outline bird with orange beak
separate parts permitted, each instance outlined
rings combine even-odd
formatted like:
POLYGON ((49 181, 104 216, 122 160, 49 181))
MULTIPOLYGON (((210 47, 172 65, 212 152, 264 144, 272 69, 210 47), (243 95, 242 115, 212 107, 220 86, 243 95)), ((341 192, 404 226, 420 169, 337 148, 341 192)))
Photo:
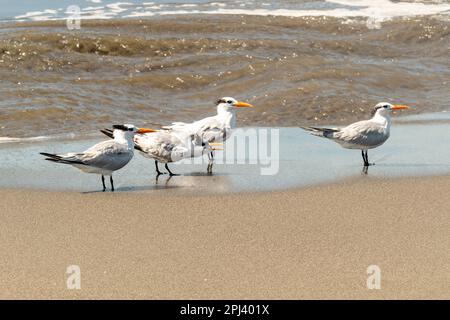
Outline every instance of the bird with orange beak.
POLYGON ((370 120, 360 121, 343 128, 330 128, 308 127, 300 127, 303 129, 314 135, 329 139, 339 144, 344 148, 351 149, 357 149, 361 150, 363 161, 366 168, 371 165, 368 158, 368 149, 373 149, 380 146, 386 142, 390 135, 391 119, 392 111, 396 110, 409 109, 409 107, 404 105, 395 105, 385 102, 381 102, 376 105, 372 112, 372 117, 370 120))
MULTIPOLYGON (((232 130, 236 127, 237 122, 236 117, 236 110, 244 108, 253 108, 254 106, 248 103, 239 101, 231 97, 223 97, 217 101, 217 115, 209 117, 190 123, 178 122, 172 123, 172 125, 163 127, 163 129, 171 131, 181 131, 189 135, 197 135, 203 138, 201 139, 215 146, 227 140, 231 135, 232 130)), ((208 155, 210 160, 208 167, 208 173, 212 173, 212 169, 214 154, 212 151, 208 155)))
POLYGON ((82 152, 76 153, 70 153, 62 155, 47 153, 39 153, 47 158, 45 160, 58 163, 71 165, 86 173, 92 173, 101 175, 104 192, 106 189, 105 180, 104 176, 110 176, 111 191, 114 191, 113 172, 122 168, 130 162, 134 154, 134 143, 133 139, 136 134, 141 134, 155 132, 155 130, 144 128, 138 128, 130 124, 125 124, 121 125, 113 125, 112 140, 101 142, 82 152))

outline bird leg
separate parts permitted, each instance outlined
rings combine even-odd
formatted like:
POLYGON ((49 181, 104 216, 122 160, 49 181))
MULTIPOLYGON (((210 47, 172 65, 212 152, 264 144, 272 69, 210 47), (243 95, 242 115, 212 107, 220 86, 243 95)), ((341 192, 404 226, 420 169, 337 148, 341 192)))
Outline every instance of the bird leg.
POLYGON ((168 166, 167 162, 165 165, 166 170, 169 172, 170 177, 179 175, 180 174, 176 174, 172 173, 168 166))
POLYGON ((361 154, 363 159, 364 165, 365 167, 366 165, 365 153, 364 150, 361 150, 361 154))
POLYGON ((370 164, 368 158, 368 151, 366 150, 362 150, 362 155, 364 163, 365 168, 366 167, 371 165, 370 164))
POLYGON ((155 166, 157 174, 157 176, 162 175, 160 174, 165 174, 159 170, 158 165, 158 161, 155 160, 155 166))
POLYGON ((111 190, 113 193, 115 189, 114 188, 114 184, 112 174, 110 177, 111 189, 111 190))
POLYGON ((374 163, 370 163, 369 161, 368 152, 366 149, 366 157, 367 163, 369 166, 374 165, 374 163))
POLYGON ((101 176, 103 187, 103 192, 107 191, 106 190, 105 179, 103 175, 101 176))
POLYGON ((207 173, 211 174, 212 173, 212 169, 214 162, 214 154, 212 150, 208 155, 209 161, 207 168, 207 173))

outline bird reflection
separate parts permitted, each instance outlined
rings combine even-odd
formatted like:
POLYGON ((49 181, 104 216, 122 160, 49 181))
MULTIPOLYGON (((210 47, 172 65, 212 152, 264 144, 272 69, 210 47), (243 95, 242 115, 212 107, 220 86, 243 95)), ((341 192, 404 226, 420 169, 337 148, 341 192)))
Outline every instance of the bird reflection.
POLYGON ((369 166, 363 166, 363 168, 361 174, 364 175, 368 175, 369 166))
MULTIPOLYGON (((167 187, 170 180, 172 179, 173 175, 169 175, 167 179, 165 181, 164 186, 167 187)), ((160 175, 158 174, 157 173, 155 180, 155 184, 158 185, 159 185, 159 179, 160 175)))

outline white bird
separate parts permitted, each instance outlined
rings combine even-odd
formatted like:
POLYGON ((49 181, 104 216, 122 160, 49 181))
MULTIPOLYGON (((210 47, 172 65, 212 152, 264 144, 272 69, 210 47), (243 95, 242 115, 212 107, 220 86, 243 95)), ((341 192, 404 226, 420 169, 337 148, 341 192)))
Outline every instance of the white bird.
POLYGON ((132 159, 134 152, 134 145, 133 138, 136 133, 144 133, 155 132, 152 129, 138 128, 133 125, 127 124, 123 125, 113 125, 113 140, 101 142, 82 152, 78 153, 70 153, 61 155, 46 153, 40 153, 48 158, 45 159, 53 162, 72 165, 84 172, 97 174, 101 175, 104 192, 106 189, 105 180, 104 176, 110 176, 111 191, 114 191, 114 186, 112 173, 124 167, 132 159))
POLYGON ((390 135, 391 119, 391 114, 392 110, 409 109, 409 107, 404 105, 394 105, 384 102, 376 104, 372 112, 373 116, 370 120, 360 121, 343 128, 330 128, 308 127, 300 127, 314 135, 327 138, 339 144, 344 148, 351 149, 357 149, 361 150, 365 168, 370 165, 368 157, 368 149, 372 149, 382 145, 386 142, 390 135))
MULTIPOLYGON (((206 153, 216 149, 211 147, 207 141, 202 140, 200 136, 196 135, 189 135, 185 132, 177 131, 156 131, 148 134, 139 134, 134 137, 135 149, 139 151, 145 157, 152 159, 154 159, 156 171, 158 176, 163 174, 158 167, 159 162, 163 163, 170 176, 176 175, 168 168, 168 163, 179 161, 183 159, 192 158, 202 156, 206 153)), ((112 135, 112 131, 105 129, 100 131, 108 136, 112 135)))
MULTIPOLYGON (((224 142, 226 140, 231 136, 231 132, 236 126, 236 112, 237 108, 242 108, 255 107, 249 103, 237 101, 236 99, 229 97, 225 97, 217 100, 217 115, 205 118, 191 123, 177 122, 172 123, 172 125, 162 127, 163 129, 171 131, 179 131, 184 132, 189 135, 196 135, 201 136, 203 140, 213 144, 224 142)), ((213 156, 213 152, 209 153, 210 162, 208 166, 208 172, 212 172, 213 156)))

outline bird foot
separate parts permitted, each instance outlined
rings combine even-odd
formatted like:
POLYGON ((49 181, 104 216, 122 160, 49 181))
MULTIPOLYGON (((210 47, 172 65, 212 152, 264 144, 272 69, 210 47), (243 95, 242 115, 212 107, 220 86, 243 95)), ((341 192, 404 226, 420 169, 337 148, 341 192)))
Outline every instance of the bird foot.
POLYGON ((170 173, 169 175, 170 177, 175 176, 179 176, 182 174, 178 174, 170 173))

